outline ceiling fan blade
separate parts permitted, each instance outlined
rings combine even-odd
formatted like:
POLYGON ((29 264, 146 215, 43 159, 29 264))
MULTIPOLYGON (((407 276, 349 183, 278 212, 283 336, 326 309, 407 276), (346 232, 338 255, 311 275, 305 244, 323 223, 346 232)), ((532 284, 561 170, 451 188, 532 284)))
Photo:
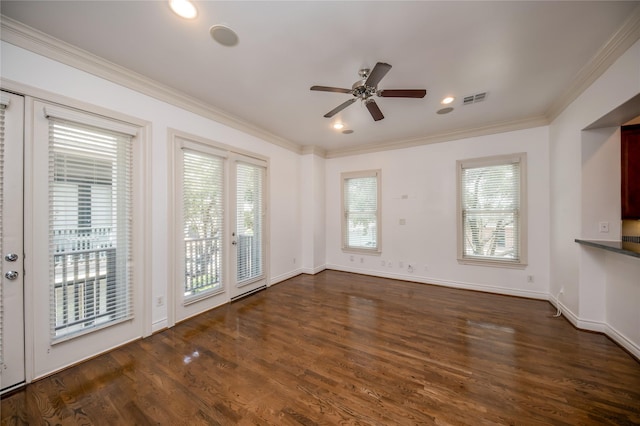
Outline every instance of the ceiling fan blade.
POLYGON ((352 90, 348 89, 331 87, 313 85, 310 89, 310 90, 319 91, 342 93, 348 94, 352 93, 352 90))
POLYGON ((386 63, 378 62, 374 67, 370 73, 365 83, 365 86, 370 87, 377 87, 377 85, 380 81, 387 73, 391 69, 391 65, 386 63))
POLYGON ((376 103, 373 99, 368 99, 365 104, 370 113, 374 120, 374 121, 378 121, 384 118, 384 116, 376 103))
POLYGON ((329 118, 330 118, 350 105, 354 103, 357 99, 358 98, 353 98, 341 104, 337 107, 325 114, 324 117, 329 118))
POLYGON ((390 90, 382 90, 378 92, 378 96, 383 97, 391 97, 412 98, 424 98, 427 91, 424 89, 412 89, 390 90))

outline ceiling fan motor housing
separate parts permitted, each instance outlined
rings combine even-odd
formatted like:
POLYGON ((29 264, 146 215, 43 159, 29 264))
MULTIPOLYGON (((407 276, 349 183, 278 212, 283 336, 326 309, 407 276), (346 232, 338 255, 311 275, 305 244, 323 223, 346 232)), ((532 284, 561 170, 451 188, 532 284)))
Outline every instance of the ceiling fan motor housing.
POLYGON ((364 100, 370 97, 376 93, 376 87, 365 86, 366 78, 355 82, 352 86, 352 94, 356 97, 364 100))

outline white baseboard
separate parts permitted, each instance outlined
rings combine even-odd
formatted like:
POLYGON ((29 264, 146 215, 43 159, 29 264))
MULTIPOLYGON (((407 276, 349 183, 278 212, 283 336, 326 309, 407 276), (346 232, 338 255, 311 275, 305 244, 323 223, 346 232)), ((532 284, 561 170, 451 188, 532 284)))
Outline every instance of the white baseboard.
POLYGON ((557 308, 559 307, 562 314, 572 325, 578 329, 596 332, 604 334, 631 354, 638 360, 640 361, 640 345, 634 342, 609 324, 602 322, 584 319, 579 317, 555 297, 549 295, 549 302, 557 308))
POLYGON ((302 273, 310 275, 315 275, 327 269, 327 267, 326 265, 322 265, 314 268, 302 268, 302 273))
POLYGON ((168 321, 166 318, 152 323, 152 333, 156 333, 167 328, 168 328, 168 321))
POLYGON ((375 276, 394 279, 442 286, 484 292, 506 295, 536 299, 543 300, 548 300, 548 294, 543 292, 531 291, 479 284, 437 279, 409 274, 402 274, 374 271, 328 264, 326 269, 355 273, 364 275, 375 276))
POLYGON ((638 360, 640 361, 640 345, 639 345, 614 328, 607 324, 606 323, 605 334, 615 342, 624 348, 630 353, 638 360))
POLYGON ((268 286, 273 285, 291 278, 301 274, 302 272, 303 274, 303 270, 302 268, 298 268, 298 269, 293 270, 283 274, 273 277, 271 277, 269 284, 270 285, 268 286))

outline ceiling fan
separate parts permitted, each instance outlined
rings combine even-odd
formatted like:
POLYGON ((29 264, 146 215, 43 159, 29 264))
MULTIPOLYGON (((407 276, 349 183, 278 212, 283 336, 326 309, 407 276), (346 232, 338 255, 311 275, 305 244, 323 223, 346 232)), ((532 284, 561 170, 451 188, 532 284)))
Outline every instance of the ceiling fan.
POLYGON ((314 85, 309 90, 350 94, 355 97, 341 104, 324 115, 325 118, 330 118, 352 104, 358 99, 364 102, 374 121, 378 121, 384 118, 384 116, 373 98, 374 95, 381 97, 422 98, 426 95, 426 89, 408 89, 378 90, 377 86, 381 79, 385 76, 392 66, 386 63, 378 62, 372 70, 368 69, 362 69, 358 72, 361 79, 356 82, 352 85, 352 89, 348 89, 314 85))

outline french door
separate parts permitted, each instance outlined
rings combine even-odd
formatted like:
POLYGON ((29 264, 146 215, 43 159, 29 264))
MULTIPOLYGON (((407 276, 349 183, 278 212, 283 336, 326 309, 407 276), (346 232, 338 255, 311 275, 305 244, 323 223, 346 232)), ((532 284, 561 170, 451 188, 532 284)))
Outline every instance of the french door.
POLYGON ((233 226, 231 233, 231 244, 230 281, 229 292, 232 300, 266 287, 266 278, 264 268, 265 248, 265 190, 266 168, 263 162, 245 157, 235 156, 232 163, 231 208, 231 219, 233 226))
POLYGON ((205 142, 174 136, 174 180, 175 248, 174 297, 175 320, 179 321, 266 287, 265 208, 266 161, 238 154, 205 142))
POLYGON ((23 139, 24 101, 23 97, 0 91, 0 222, 0 252, 2 256, 0 271, 2 283, 0 290, 0 367, 0 393, 9 390, 25 381, 24 308, 23 257, 23 139))

